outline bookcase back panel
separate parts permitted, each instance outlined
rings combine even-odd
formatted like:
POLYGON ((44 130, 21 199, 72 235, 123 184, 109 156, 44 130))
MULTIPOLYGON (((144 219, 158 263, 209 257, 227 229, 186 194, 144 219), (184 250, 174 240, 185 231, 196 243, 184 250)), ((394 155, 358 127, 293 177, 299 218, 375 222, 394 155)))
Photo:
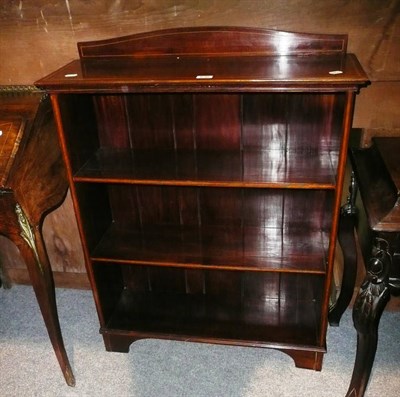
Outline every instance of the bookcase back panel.
MULTIPOLYGON (((121 281, 117 284, 135 292, 147 292, 162 293, 166 292, 178 294, 198 294, 224 298, 228 293, 228 299, 234 299, 239 303, 242 298, 253 300, 268 299, 294 299, 298 301, 309 301, 320 299, 323 277, 316 275, 312 276, 308 275, 281 273, 260 273, 229 271, 171 268, 164 268, 144 266, 136 266, 122 265, 120 275, 121 281)), ((99 275, 108 268, 111 264, 100 264, 95 267, 99 275)))
POLYGON ((243 94, 243 128, 242 133, 243 149, 285 150, 287 138, 287 118, 288 114, 287 107, 287 95, 283 94, 255 94, 249 95, 243 94))
POLYGON ((187 94, 178 95, 164 94, 134 94, 125 96, 104 95, 95 98, 98 122, 100 126, 101 145, 107 147, 139 149, 210 149, 215 150, 220 149, 239 150, 241 126, 240 117, 240 97, 236 94, 201 94, 197 95, 187 94))
POLYGON ((293 100, 288 103, 288 130, 287 149, 289 152, 299 150, 309 151, 311 155, 317 151, 328 150, 339 150, 344 112, 345 94, 314 94, 299 96, 298 100, 293 100))
POLYGON ((123 227, 153 225, 165 225, 214 226, 248 226, 273 228, 294 227, 305 227, 313 229, 326 229, 330 223, 330 216, 332 209, 333 192, 328 190, 243 189, 154 186, 113 185, 108 186, 110 205, 114 222, 123 227))
POLYGON ((101 147, 130 148, 134 150, 147 149, 190 149, 231 150, 252 149, 298 151, 338 150, 344 109, 345 96, 340 94, 245 94, 153 94, 99 95, 94 97, 99 129, 101 147))
POLYGON ((195 111, 194 115, 196 138, 196 147, 199 149, 225 150, 239 150, 241 143, 241 136, 240 95, 225 94, 223 95, 209 94, 211 95, 196 95, 193 97, 194 101, 195 111))
POLYGON ((191 269, 165 268, 142 266, 119 265, 108 263, 98 264, 94 263, 95 274, 99 283, 104 283, 106 289, 108 287, 111 268, 120 268, 114 276, 115 288, 126 288, 134 292, 148 292, 161 293, 166 292, 178 294, 194 294, 207 295, 221 298, 230 292, 238 298, 242 298, 259 300, 260 298, 269 299, 295 299, 299 301, 310 301, 319 299, 324 277, 317 275, 312 276, 308 275, 281 273, 260 273, 229 271, 191 269))
POLYGON ((345 94, 299 94, 248 94, 243 96, 243 148, 248 149, 283 150, 289 153, 302 151, 315 152, 326 150, 337 151, 340 143, 344 110, 345 94))

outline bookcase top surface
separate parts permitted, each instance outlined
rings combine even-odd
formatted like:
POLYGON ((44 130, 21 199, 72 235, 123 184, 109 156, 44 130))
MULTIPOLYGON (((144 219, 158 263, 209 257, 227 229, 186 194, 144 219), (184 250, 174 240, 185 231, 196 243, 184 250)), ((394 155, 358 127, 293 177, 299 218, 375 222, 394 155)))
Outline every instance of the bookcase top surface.
POLYGON ((321 91, 351 89, 356 90, 369 83, 367 76, 353 54, 346 54, 347 35, 324 35, 284 32, 262 29, 227 27, 204 27, 193 28, 170 29, 99 41, 78 43, 80 59, 72 62, 35 83, 38 87, 54 92, 116 92, 209 91, 265 91, 316 90, 321 91))

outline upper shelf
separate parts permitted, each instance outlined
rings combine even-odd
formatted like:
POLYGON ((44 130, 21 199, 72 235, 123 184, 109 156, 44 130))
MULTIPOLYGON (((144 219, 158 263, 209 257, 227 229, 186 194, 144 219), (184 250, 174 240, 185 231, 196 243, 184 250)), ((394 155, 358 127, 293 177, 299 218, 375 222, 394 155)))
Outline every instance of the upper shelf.
POLYGON ((177 92, 188 91, 294 91, 310 90, 327 91, 348 89, 355 90, 369 83, 368 78, 353 54, 346 54, 347 35, 324 35, 293 33, 262 29, 226 27, 202 27, 164 30, 99 41, 77 43, 81 59, 72 62, 50 75, 36 82, 37 86, 53 92, 83 92, 96 90, 96 92, 159 92, 173 90, 177 92))

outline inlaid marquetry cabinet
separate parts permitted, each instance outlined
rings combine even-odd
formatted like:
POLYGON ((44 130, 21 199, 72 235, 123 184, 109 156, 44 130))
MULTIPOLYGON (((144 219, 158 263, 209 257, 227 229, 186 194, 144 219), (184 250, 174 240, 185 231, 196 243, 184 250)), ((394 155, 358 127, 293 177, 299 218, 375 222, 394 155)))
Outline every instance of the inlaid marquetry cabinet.
POLYGON ((369 81, 355 56, 346 52, 347 36, 299 34, 247 28, 206 27, 163 30, 102 41, 78 43, 80 58, 37 82, 37 86, 48 91, 51 96, 86 258, 87 269, 93 290, 105 345, 110 351, 127 351, 134 340, 142 338, 159 338, 274 348, 291 355, 298 366, 320 370, 325 350, 328 306, 348 138, 350 133, 355 95, 369 81))

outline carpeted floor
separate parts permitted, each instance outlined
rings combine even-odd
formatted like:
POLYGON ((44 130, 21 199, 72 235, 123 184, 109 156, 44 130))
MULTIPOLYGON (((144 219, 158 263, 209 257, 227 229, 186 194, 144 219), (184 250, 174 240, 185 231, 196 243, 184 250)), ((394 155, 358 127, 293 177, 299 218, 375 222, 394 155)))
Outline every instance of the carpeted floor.
MULTIPOLYGON (((65 343, 76 378, 76 388, 70 388, 65 384, 52 349, 31 287, 15 286, 10 290, 0 290, 0 396, 5 397, 70 397, 126 397, 298 397, 341 397, 345 395, 350 379, 354 360, 356 333, 352 326, 351 312, 347 311, 339 328, 329 328, 328 339, 328 348, 322 372, 295 368, 290 356, 272 350, 153 340, 141 340, 132 344, 128 354, 106 352, 98 331, 99 326, 91 292, 75 290, 57 289, 59 313, 65 343)), ((379 345, 372 377, 366 396, 396 397, 400 395, 400 313, 385 312, 381 320, 379 345)))

